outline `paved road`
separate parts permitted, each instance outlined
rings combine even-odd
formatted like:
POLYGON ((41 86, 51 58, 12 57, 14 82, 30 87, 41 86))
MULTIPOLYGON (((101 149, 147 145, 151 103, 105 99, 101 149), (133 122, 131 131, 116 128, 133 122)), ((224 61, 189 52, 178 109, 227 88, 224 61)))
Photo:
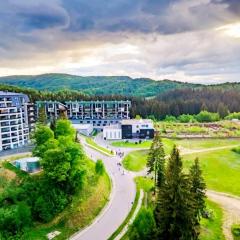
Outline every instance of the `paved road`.
MULTIPOLYGON (((109 238, 112 234, 121 224, 127 216, 132 206, 135 197, 136 191, 135 184, 133 180, 135 174, 128 172, 122 168, 119 171, 119 167, 117 164, 120 160, 120 158, 116 156, 114 157, 108 157, 100 153, 95 150, 88 147, 84 146, 86 152, 93 160, 102 159, 105 165, 107 171, 111 176, 113 184, 113 189, 110 201, 108 205, 102 213, 90 226, 76 234, 70 239, 75 240, 105 240, 109 238), (122 174, 124 170, 124 176, 122 174)), ((85 140, 81 138, 82 142, 85 140)))

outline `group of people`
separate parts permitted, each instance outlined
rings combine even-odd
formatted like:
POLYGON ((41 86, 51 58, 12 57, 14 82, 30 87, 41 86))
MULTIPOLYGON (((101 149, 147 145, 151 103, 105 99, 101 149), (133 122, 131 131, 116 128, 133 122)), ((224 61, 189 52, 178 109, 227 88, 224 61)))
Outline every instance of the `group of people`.
POLYGON ((116 150, 116 155, 120 157, 121 158, 123 158, 124 154, 124 152, 121 152, 119 149, 117 152, 116 150))

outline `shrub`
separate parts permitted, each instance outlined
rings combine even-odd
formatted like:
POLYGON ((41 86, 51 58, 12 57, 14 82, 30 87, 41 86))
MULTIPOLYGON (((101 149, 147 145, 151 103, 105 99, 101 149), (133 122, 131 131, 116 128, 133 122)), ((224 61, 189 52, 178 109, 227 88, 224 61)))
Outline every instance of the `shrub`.
POLYGON ((183 123, 196 122, 196 120, 193 115, 187 114, 183 114, 179 116, 178 119, 181 123, 183 123))
POLYGON ((3 238, 9 239, 11 235, 12 236, 17 234, 22 233, 23 228, 26 227, 30 226, 31 222, 31 212, 29 207, 23 202, 22 202, 15 205, 7 206, 9 207, 0 208, 0 227, 1 239, 3 238))
POLYGON ((142 207, 144 208, 141 208, 136 218, 133 223, 130 227, 129 232, 129 239, 132 240, 139 240, 143 239, 148 240, 154 239, 154 238, 156 231, 156 225, 152 209, 142 207))
POLYGON ((166 115, 166 116, 164 120, 164 121, 169 122, 176 122, 177 120, 175 116, 170 115, 166 115))
POLYGON ((95 167, 95 170, 98 175, 103 175, 104 171, 105 173, 105 168, 103 163, 102 160, 97 160, 95 167))
POLYGON ((224 118, 227 120, 237 119, 240 120, 240 112, 233 112, 235 113, 231 113, 224 118))
POLYGON ((236 153, 240 154, 240 147, 235 147, 237 148, 233 148, 232 151, 236 153))
POLYGON ((206 111, 201 111, 200 113, 195 116, 196 120, 199 122, 212 122, 219 121, 220 119, 220 117, 218 113, 214 113, 206 111))
POLYGON ((237 237, 237 239, 240 239, 240 224, 233 224, 231 228, 232 233, 234 237, 237 237))

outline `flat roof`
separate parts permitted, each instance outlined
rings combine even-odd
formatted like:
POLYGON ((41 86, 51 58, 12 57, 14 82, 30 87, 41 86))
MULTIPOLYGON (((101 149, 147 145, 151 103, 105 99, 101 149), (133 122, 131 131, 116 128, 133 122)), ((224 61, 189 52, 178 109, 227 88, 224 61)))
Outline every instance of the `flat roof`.
POLYGON ((72 124, 75 129, 87 129, 93 126, 93 124, 76 124, 74 123, 72 124))
POLYGON ((25 157, 27 158, 23 158, 15 160, 15 162, 38 162, 39 160, 39 158, 37 157, 25 157))
POLYGON ((150 119, 123 119, 121 122, 121 124, 125 125, 130 124, 152 124, 152 120, 150 119))
POLYGON ((29 100, 29 99, 27 95, 23 93, 10 92, 6 91, 0 91, 0 96, 3 97, 8 97, 6 96, 13 97, 22 97, 26 99, 28 102, 29 100))

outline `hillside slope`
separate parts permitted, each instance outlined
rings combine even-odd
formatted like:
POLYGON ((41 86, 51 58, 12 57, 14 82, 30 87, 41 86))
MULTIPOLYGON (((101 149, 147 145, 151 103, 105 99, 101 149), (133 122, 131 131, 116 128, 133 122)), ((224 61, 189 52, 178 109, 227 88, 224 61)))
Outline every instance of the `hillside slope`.
POLYGON ((168 80, 157 81, 147 78, 138 78, 134 79, 127 76, 78 76, 66 74, 50 73, 52 74, 32 75, 22 75, 16 76, 0 77, 0 84, 4 84, 40 90, 56 91, 61 90, 77 90, 83 93, 91 95, 123 95, 128 96, 151 97, 157 96, 167 92, 171 90, 179 89, 192 88, 198 88, 219 89, 223 90, 236 89, 240 90, 240 83, 227 83, 212 85, 206 85, 187 83, 180 82, 168 80))
POLYGON ((107 95, 118 94, 130 96, 137 96, 150 97, 175 89, 200 86, 202 85, 198 85, 167 80, 159 81, 155 81, 151 79, 145 78, 132 79, 132 78, 125 76, 91 76, 87 77, 77 76, 65 74, 44 74, 42 75, 37 75, 33 76, 29 75, 25 76, 16 76, 0 77, 0 84, 5 84, 17 86, 22 87, 27 87, 36 89, 41 90, 45 90, 54 91, 66 89, 75 90, 79 90, 84 93, 88 94, 101 95, 107 95))

